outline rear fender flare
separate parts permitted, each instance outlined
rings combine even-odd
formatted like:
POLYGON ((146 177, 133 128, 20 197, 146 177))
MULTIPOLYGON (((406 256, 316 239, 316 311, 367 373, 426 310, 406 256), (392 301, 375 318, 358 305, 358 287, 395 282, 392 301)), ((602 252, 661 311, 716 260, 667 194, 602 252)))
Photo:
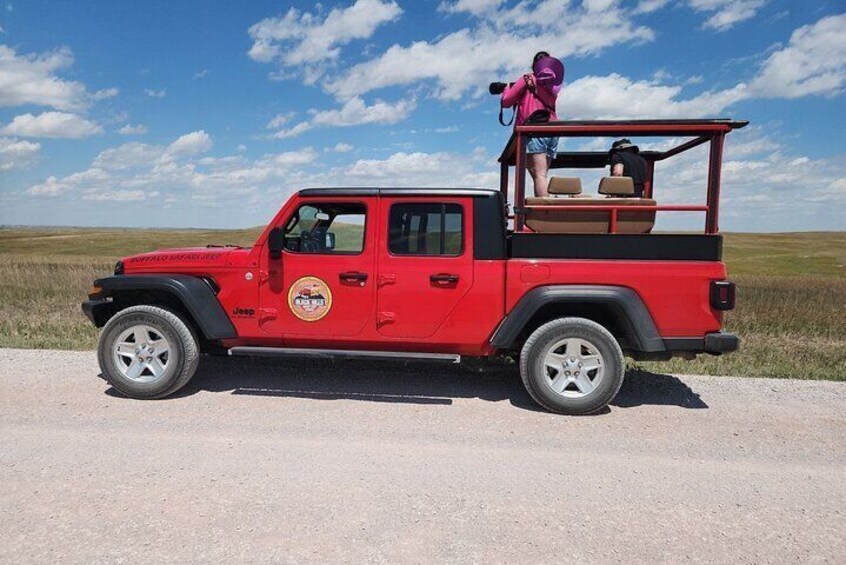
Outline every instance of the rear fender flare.
POLYGON ((229 339, 237 337, 237 331, 210 286, 201 278, 188 275, 120 275, 97 279, 94 284, 102 289, 101 296, 114 296, 125 290, 147 290, 162 291, 173 295, 191 315, 205 337, 210 340, 229 339))
POLYGON ((645 352, 657 352, 665 350, 665 345, 646 306, 636 292, 626 287, 598 285, 558 285, 535 288, 522 297, 496 330, 490 340, 491 345, 499 349, 506 349, 512 347, 533 316, 543 308, 555 304, 590 304, 601 305, 610 312, 633 349, 645 352))

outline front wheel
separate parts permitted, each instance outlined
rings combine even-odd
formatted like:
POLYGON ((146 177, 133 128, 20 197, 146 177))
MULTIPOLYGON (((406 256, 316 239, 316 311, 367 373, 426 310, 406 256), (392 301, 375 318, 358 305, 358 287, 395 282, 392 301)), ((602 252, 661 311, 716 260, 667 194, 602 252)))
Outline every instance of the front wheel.
POLYGON ((581 318, 562 318, 545 324, 532 333, 522 349, 520 359, 520 373, 526 390, 538 404, 552 412, 571 415, 591 414, 605 408, 617 394, 623 382, 625 366, 622 351, 617 341, 608 330, 593 321, 581 318))
POLYGON ((196 336, 182 319, 171 311, 156 306, 141 305, 124 309, 111 318, 102 330, 98 347, 98 361, 104 377, 117 390, 130 398, 143 399, 161 398, 174 393, 183 387, 195 373, 199 360, 199 349, 196 336))

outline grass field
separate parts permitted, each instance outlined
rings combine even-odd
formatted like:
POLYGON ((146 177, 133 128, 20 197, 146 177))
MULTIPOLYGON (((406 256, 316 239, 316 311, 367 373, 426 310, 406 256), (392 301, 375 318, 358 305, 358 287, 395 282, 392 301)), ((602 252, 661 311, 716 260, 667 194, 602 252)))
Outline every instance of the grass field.
MULTIPOLYGON (((738 307, 726 316, 726 328, 742 337, 741 352, 721 357, 700 356, 699 360, 641 364, 648 371, 846 380, 846 232, 783 234, 725 234, 725 257, 732 279, 738 283, 738 307)), ((203 230, 16 229, 0 229, 0 347, 94 349, 98 332, 83 316, 78 306, 95 278, 111 273, 115 261, 124 255, 166 247, 186 247, 211 243, 251 244, 260 230, 207 231, 203 230)))

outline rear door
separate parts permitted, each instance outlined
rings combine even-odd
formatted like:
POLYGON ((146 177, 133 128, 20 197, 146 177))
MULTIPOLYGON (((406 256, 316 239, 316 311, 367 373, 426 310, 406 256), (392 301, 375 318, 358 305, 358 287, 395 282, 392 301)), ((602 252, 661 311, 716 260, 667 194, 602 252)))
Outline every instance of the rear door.
POLYGON ((380 236, 385 238, 379 246, 376 319, 378 332, 383 336, 391 338, 425 338, 433 335, 473 285, 472 198, 400 197, 383 196, 380 208, 380 236))
POLYGON ((270 284, 262 285, 261 306, 275 314, 262 320, 261 325, 264 332, 291 340, 324 340, 337 336, 354 336, 373 323, 375 300, 375 244, 371 219, 375 213, 376 199, 339 198, 303 200, 282 224, 285 231, 285 246, 278 263, 271 266, 270 284))

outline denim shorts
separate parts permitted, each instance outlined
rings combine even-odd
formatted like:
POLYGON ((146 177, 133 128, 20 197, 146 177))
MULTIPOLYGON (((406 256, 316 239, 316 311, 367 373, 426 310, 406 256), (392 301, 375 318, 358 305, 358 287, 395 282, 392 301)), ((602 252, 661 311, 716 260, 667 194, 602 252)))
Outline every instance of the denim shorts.
POLYGON ((544 137, 542 138, 529 138, 526 153, 529 154, 546 153, 550 159, 555 159, 557 153, 559 137, 544 137))

